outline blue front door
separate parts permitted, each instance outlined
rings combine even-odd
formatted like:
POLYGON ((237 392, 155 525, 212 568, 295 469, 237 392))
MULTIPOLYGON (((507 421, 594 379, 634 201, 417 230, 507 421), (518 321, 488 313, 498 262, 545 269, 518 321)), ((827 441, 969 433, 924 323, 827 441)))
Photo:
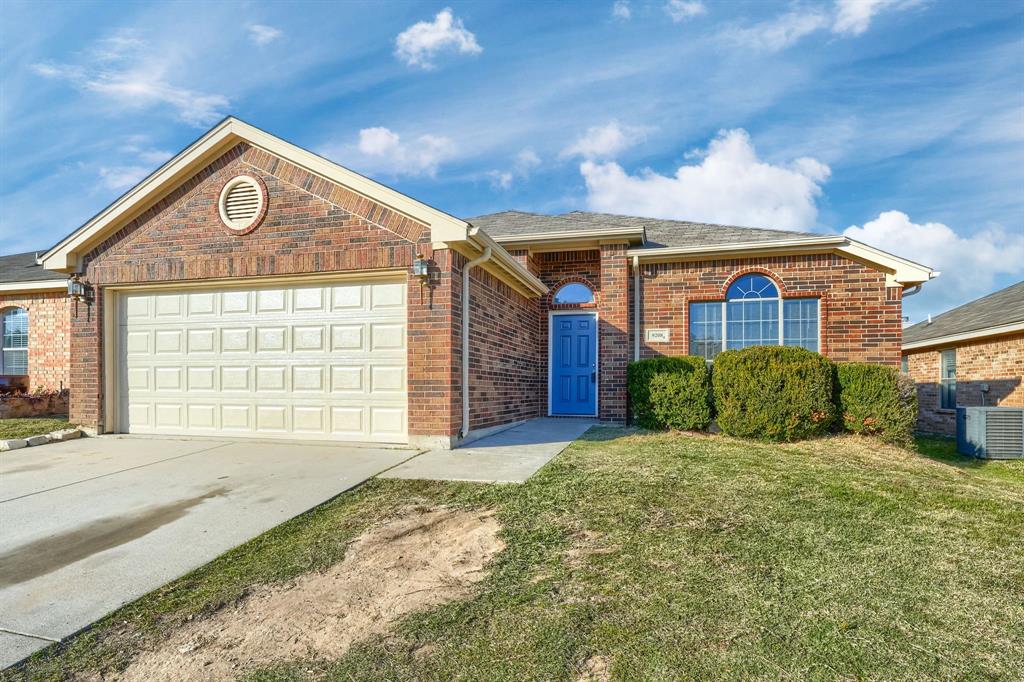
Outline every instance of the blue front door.
POLYGON ((596 357, 596 316, 589 314, 552 316, 552 327, 550 356, 551 370, 550 387, 551 413, 555 415, 596 415, 597 372, 596 357))

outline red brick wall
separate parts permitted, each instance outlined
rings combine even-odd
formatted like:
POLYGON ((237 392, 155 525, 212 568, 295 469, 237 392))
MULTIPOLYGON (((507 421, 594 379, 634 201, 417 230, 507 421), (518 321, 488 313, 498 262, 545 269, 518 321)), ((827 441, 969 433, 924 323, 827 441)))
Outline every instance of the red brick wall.
MULTIPOLYGON (((960 343, 956 346, 957 404, 964 406, 1024 406, 1024 333, 960 343), (987 396, 981 392, 982 384, 987 384, 989 389, 987 396)), ((919 411, 917 427, 919 431, 955 436, 955 410, 941 410, 939 384, 941 347, 906 351, 909 374, 917 384, 919 411)))
POLYGON ((416 279, 410 276, 407 287, 408 327, 407 379, 409 388, 409 436, 453 436, 459 431, 461 420, 461 398, 454 383, 458 373, 457 356, 459 340, 453 333, 453 310, 455 291, 451 270, 452 251, 446 249, 434 252, 430 285, 423 285, 416 279))
POLYGON ((656 264, 641 264, 641 308, 643 312, 643 328, 667 328, 671 336, 668 343, 648 343, 641 335, 641 358, 662 355, 685 355, 689 353, 688 320, 690 302, 724 300, 726 287, 738 276, 751 272, 767 274, 779 285, 782 297, 816 297, 820 299, 821 352, 836 361, 859 361, 895 365, 899 362, 902 333, 901 288, 887 289, 884 274, 838 255, 803 255, 656 264))
POLYGON ((83 279, 97 288, 97 300, 90 310, 83 306, 72 320, 71 346, 75 364, 71 373, 72 419, 91 426, 102 426, 102 344, 103 290, 104 285, 316 273, 408 267, 417 253, 436 260, 441 277, 425 298, 417 280, 409 278, 409 434, 450 435, 458 425, 452 423, 452 394, 450 384, 436 379, 449 371, 451 351, 451 284, 444 271, 448 266, 447 253, 432 253, 426 227, 350 191, 311 174, 271 154, 240 143, 86 255, 83 279), (258 228, 246 235, 231 234, 220 221, 217 204, 224 183, 241 172, 261 177, 269 193, 268 213, 258 228))
MULTIPOLYGON (((546 408, 546 395, 541 377, 546 368, 539 351, 542 347, 537 300, 525 297, 479 265, 470 272, 470 365, 469 372, 470 394, 470 430, 478 430, 540 416, 546 408)), ((455 252, 452 277, 456 279, 453 303, 455 322, 452 332, 457 348, 461 349, 462 271, 467 259, 455 252)), ((456 422, 461 421, 461 352, 454 352, 453 389, 458 392, 456 422)))
POLYGON ((11 307, 25 308, 28 312, 29 328, 28 370, 29 390, 59 390, 69 386, 70 345, 69 340, 69 308, 71 304, 64 291, 52 291, 0 295, 0 310, 11 307))
POLYGON ((599 341, 599 374, 600 378, 599 401, 599 412, 601 419, 619 421, 626 420, 627 393, 626 384, 626 367, 630 358, 629 339, 629 267, 625 244, 601 246, 601 282, 602 298, 600 302, 599 341))

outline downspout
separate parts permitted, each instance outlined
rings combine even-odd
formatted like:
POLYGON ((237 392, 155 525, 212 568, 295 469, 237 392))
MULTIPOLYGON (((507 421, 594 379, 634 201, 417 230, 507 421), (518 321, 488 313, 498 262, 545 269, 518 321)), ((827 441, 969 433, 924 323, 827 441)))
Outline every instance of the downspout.
POLYGON ((641 301, 640 284, 641 280, 639 266, 639 260, 638 256, 633 256, 634 283, 634 360, 639 362, 640 358, 641 313, 641 301))
POLYGON ((922 288, 922 284, 918 284, 908 289, 904 289, 901 297, 906 298, 914 295, 920 292, 922 288))
POLYGON ((462 337, 461 341, 462 359, 462 416, 461 433, 463 440, 469 435, 469 418, 470 414, 469 397, 469 331, 470 309, 470 272, 472 268, 489 260, 492 254, 491 246, 486 246, 482 254, 475 259, 469 261, 464 265, 462 273, 462 337))

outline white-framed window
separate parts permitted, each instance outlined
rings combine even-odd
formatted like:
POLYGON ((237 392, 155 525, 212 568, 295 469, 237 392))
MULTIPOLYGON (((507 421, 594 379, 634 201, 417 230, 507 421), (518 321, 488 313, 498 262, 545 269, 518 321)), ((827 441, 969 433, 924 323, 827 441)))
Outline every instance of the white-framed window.
POLYGON ((594 296, 593 292, 587 285, 576 282, 572 282, 562 285, 555 293, 553 299, 553 304, 585 304, 594 302, 594 296))
POLYGON ((28 375, 28 312, 23 308, 7 308, 0 313, 0 374, 7 375, 28 375))
POLYGON ((779 345, 800 346, 818 353, 820 336, 819 317, 819 300, 815 298, 781 299, 777 286, 765 275, 751 274, 738 279, 728 288, 725 301, 690 303, 689 327, 690 353, 711 360, 722 350, 743 348, 758 345, 779 345))
POLYGON ((956 348, 952 349, 947 349, 940 352, 940 409, 956 409, 956 348))

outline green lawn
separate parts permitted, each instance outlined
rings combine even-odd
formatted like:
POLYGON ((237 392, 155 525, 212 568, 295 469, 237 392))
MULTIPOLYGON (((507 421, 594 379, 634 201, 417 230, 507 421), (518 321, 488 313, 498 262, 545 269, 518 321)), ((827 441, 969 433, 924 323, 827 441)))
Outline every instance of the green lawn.
POLYGON ((45 418, 22 418, 0 419, 0 439, 14 439, 43 434, 68 427, 68 421, 66 417, 47 417, 45 418))
POLYGON ((980 463, 957 458, 948 441, 924 440, 916 453, 849 436, 790 445, 750 443, 724 437, 636 433, 621 429, 594 429, 522 487, 376 480, 278 528, 114 614, 64 648, 38 655, 19 674, 35 680, 116 673, 140 650, 191 617, 200 617, 239 598, 253 584, 279 581, 328 565, 343 556, 346 542, 370 524, 411 503, 495 508, 503 524, 507 547, 473 597, 408 617, 387 635, 363 642, 338 661, 302 661, 246 673, 249 680, 335 679, 440 680, 574 680, 591 656, 608 657, 612 679, 933 679, 1019 679, 1024 668, 1024 462, 980 463))

